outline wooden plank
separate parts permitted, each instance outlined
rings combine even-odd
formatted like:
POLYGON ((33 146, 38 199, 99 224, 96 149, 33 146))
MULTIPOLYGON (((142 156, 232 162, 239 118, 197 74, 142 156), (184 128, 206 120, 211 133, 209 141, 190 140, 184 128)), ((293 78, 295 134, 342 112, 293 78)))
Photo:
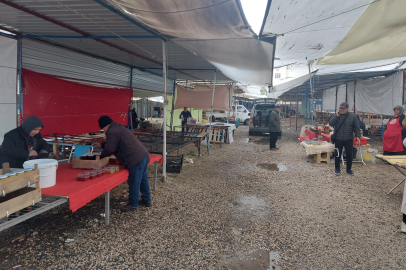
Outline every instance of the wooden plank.
POLYGON ((39 171, 37 168, 36 170, 28 171, 21 174, 19 174, 5 178, 0 180, 0 193, 3 193, 8 194, 12 192, 23 188, 33 184, 39 183, 39 171))
POLYGON ((386 160, 395 159, 406 159, 406 155, 401 155, 391 156, 379 154, 377 154, 376 157, 381 158, 386 160))
POLYGON ((80 158, 74 159, 73 158, 72 164, 72 168, 77 169, 99 169, 105 166, 109 163, 109 157, 106 157, 106 158, 95 160, 81 160, 80 158))
POLYGON ((21 195, 14 198, 1 203, 0 204, 0 218, 7 217, 7 211, 9 215, 25 208, 38 202, 42 200, 41 193, 41 189, 25 188, 26 189, 20 191, 25 193, 21 195))
POLYGON ((201 138, 204 137, 209 133, 205 131, 204 131, 202 132, 195 137, 201 138))

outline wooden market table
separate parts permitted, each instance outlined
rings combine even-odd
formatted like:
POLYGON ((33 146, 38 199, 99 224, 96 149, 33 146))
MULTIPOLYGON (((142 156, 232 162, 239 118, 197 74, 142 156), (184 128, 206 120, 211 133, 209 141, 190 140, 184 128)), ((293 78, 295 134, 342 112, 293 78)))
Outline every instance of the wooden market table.
POLYGON ((377 154, 376 157, 377 158, 382 160, 386 162, 396 168, 404 177, 402 181, 401 181, 390 190, 387 194, 389 194, 406 180, 406 173, 405 173, 400 169, 405 169, 406 171, 406 163, 405 165, 406 159, 406 155, 385 155, 377 154))
MULTIPOLYGON (((110 190, 128 180, 129 171, 120 166, 120 170, 117 172, 99 177, 96 179, 83 182, 76 180, 77 174, 87 170, 75 169, 72 168, 72 163, 59 165, 57 170, 56 181, 56 185, 46 188, 40 189, 43 195, 62 197, 67 198, 69 202, 70 209, 73 213, 91 201, 104 193, 105 195, 105 225, 109 225, 110 195, 110 190)), ((162 164, 162 155, 149 155, 150 161, 148 165, 155 164, 154 177, 154 182, 152 190, 156 190, 157 178, 157 169, 158 163, 162 164)))

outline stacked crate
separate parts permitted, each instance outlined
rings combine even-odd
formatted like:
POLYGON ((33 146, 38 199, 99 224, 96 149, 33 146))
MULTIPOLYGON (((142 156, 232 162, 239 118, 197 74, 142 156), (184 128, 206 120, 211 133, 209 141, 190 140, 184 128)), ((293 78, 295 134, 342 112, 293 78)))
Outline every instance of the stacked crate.
MULTIPOLYGON (((8 217, 10 215, 42 200, 41 191, 39 184, 39 174, 38 165, 35 165, 35 169, 33 170, 22 173, 2 179, 0 179, 0 218, 8 217), (35 184, 35 187, 31 187, 29 186, 35 184)), ((0 170, 0 175, 2 175, 10 172, 9 164, 5 162, 0 170)))
POLYGON ((371 137, 378 137, 382 136, 382 127, 381 123, 380 125, 373 125, 371 124, 368 130, 368 136, 371 137))

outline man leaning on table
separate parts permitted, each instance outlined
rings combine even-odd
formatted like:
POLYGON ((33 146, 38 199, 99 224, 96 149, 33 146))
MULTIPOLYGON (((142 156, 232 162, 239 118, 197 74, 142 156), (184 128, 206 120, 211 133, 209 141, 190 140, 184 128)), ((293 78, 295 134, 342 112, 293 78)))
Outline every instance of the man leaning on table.
POLYGON ((359 145, 361 136, 360 127, 358 120, 355 114, 349 112, 348 110, 349 106, 346 102, 342 102, 335 116, 332 117, 329 123, 335 129, 334 133, 336 136, 335 146, 336 150, 335 165, 335 173, 337 176, 340 175, 340 164, 342 152, 344 147, 346 152, 347 174, 352 175, 353 177, 352 166, 353 145, 354 133, 357 139, 357 142, 359 145), (336 135, 337 129, 338 131, 336 135))
POLYGON ((115 122, 108 116, 102 116, 98 119, 99 126, 106 134, 106 143, 100 144, 99 142, 94 144, 94 146, 102 146, 103 150, 101 154, 101 158, 108 157, 114 154, 116 157, 125 167, 129 172, 128 184, 129 186, 129 203, 126 205, 119 208, 123 212, 136 211, 139 206, 151 207, 152 205, 147 170, 150 159, 148 150, 146 148, 132 132, 123 126, 115 122), (140 191, 142 195, 142 200, 139 200, 139 195, 140 191))

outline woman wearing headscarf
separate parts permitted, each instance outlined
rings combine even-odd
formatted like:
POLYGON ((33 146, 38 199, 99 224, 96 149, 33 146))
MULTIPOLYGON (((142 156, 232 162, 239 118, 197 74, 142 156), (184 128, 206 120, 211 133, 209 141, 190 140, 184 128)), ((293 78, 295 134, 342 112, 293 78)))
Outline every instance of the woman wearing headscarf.
POLYGON ((49 154, 49 146, 40 133, 40 131, 43 127, 43 123, 41 119, 35 116, 30 116, 25 119, 22 125, 10 131, 4 135, 4 139, 0 151, 0 168, 2 168, 2 164, 8 162, 11 168, 22 168, 25 161, 33 159, 44 158, 48 158, 49 154))
POLYGON ((405 150, 403 144, 403 140, 406 136, 406 123, 405 119, 404 110, 402 106, 397 106, 393 109, 395 114, 388 122, 386 128, 383 135, 383 145, 384 155, 405 155, 405 150))

